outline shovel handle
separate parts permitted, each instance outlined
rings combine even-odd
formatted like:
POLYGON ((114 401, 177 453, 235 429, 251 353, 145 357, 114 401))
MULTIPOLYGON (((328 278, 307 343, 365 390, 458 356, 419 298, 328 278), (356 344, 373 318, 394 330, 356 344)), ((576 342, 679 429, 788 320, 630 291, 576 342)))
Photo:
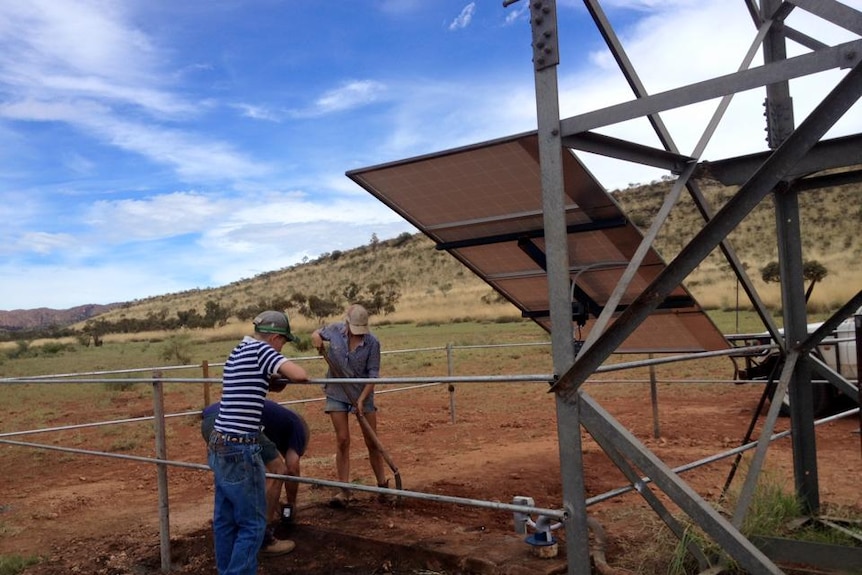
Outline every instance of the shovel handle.
MULTIPOLYGON (((397 489, 401 489, 401 481, 400 474, 397 467, 389 454, 380 441, 375 431, 360 410, 356 399, 350 396, 349 390, 344 389, 356 409, 355 413, 360 425, 380 453, 384 460, 390 468, 395 477, 397 489)), ((337 378, 345 378, 344 372, 338 364, 331 360, 325 346, 323 346, 318 350, 328 365, 331 373, 337 378)))

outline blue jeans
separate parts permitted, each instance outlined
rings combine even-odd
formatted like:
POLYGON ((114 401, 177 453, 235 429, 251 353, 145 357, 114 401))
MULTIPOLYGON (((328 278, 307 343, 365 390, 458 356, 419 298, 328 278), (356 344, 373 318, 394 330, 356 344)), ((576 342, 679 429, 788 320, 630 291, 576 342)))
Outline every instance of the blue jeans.
POLYGON ((265 466, 260 454, 262 447, 258 444, 225 443, 212 434, 208 443, 208 463, 214 474, 215 492, 213 522, 216 563, 219 575, 256 575, 258 566, 258 553, 263 542, 266 528, 265 466))

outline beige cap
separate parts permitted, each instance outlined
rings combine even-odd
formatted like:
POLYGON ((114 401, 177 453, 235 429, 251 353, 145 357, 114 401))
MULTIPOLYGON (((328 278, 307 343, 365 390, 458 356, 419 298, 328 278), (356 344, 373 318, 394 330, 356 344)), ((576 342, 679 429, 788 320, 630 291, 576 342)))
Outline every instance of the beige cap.
POLYGON ((369 333, 368 322, 368 312, 364 307, 358 304, 352 304, 347 310, 345 320, 353 334, 360 335, 369 333))

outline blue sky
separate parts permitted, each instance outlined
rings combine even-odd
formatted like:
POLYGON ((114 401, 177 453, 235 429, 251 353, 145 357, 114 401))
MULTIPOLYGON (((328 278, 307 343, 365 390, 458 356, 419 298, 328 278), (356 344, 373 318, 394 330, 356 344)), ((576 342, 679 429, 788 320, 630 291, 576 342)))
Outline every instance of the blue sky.
MULTIPOLYGON (((527 0, 504 9, 501 0, 347 0, 335 2, 276 0, 29 0, 0 5, 0 309, 65 308, 83 304, 120 302, 195 288, 215 287, 341 250, 416 230, 348 179, 345 171, 536 129, 527 0)), ((648 91, 654 93, 735 71, 755 34, 742 0, 621 0, 602 3, 648 91)), ((567 117, 633 98, 580 1, 558 0, 561 44, 559 75, 561 115, 567 117)), ((703 158, 716 159, 765 149, 760 90, 738 95, 703 158)), ((681 151, 692 151, 717 103, 711 102, 663 114, 681 151)), ((606 159, 581 157, 608 190, 655 179, 664 173, 606 159)), ((832 72, 790 83, 798 123, 844 73, 832 72)), ((829 45, 855 39, 850 33, 795 10, 788 22, 829 45)), ((599 131, 658 146, 643 120, 607 127, 599 131)), ((862 117, 858 103, 829 136, 860 132, 862 117)), ((845 3, 862 10, 862 0, 845 3)))

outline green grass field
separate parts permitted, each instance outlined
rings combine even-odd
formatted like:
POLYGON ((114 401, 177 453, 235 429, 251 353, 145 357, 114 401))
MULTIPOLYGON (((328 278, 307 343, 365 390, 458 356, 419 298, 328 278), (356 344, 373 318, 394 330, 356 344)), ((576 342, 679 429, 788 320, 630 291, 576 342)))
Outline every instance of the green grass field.
MULTIPOLYGON (((35 344, 11 354, 0 352, 0 376, 7 378, 80 374, 76 378, 97 381, 72 385, 51 383, 3 384, 4 403, 13 409, 3 417, 0 428, 4 431, 48 425, 62 413, 64 403, 75 403, 86 397, 94 411, 110 411, 112 403, 125 399, 150 397, 154 370, 162 370, 165 379, 199 379, 205 376, 203 365, 207 364, 207 377, 215 379, 221 376, 220 366, 240 336, 220 337, 202 331, 188 334, 156 334, 146 340, 109 338, 99 347, 68 343, 62 346, 35 344), (42 401, 50 388, 51 402, 42 401), (113 381, 99 383, 104 377, 113 381)), ((553 370, 549 334, 529 320, 438 323, 395 323, 376 326, 373 331, 381 341, 383 352, 382 377, 430 377, 456 375, 552 374, 553 370)), ((199 382, 168 382, 165 389, 175 410, 200 409, 205 403, 204 385, 199 382)), ((284 347, 283 353, 301 364, 312 378, 324 378, 325 364, 304 340, 297 345, 284 347)), ((715 377, 730 379, 734 373, 729 359, 719 358, 709 367, 674 364, 673 372, 680 377, 691 377, 707 370, 715 377)), ((726 331, 734 331, 737 319, 726 312, 716 312, 715 322, 726 331)), ((612 373, 614 378, 647 378, 648 370, 642 369, 612 373)), ((301 387, 295 394, 298 398, 311 397, 320 392, 314 385, 301 387)), ((628 355, 609 358, 608 364, 640 358, 628 355)), ((208 398, 217 399, 219 391, 217 383, 212 383, 208 398)), ((750 330, 755 318, 743 316, 744 326, 750 330)), ((301 337, 308 338, 308 334, 300 332, 301 337)))

